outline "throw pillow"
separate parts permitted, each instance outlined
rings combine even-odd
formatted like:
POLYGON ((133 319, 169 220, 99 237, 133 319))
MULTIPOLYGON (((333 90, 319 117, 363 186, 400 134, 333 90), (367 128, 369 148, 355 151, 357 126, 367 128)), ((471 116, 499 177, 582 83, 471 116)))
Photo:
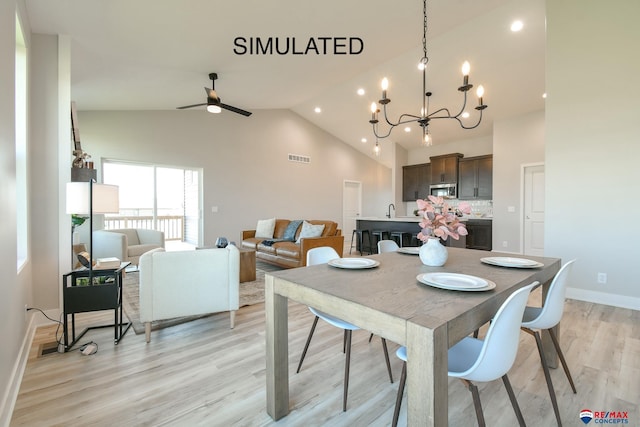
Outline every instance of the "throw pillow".
POLYGON ((295 236, 298 229, 302 223, 304 221, 300 220, 292 220, 288 225, 285 231, 283 236, 283 240, 292 242, 295 241, 295 236))
POLYGON ((270 219, 262 220, 258 220, 255 236, 257 238, 272 239, 275 227, 276 219, 272 218, 270 219))
POLYGON ((315 225, 311 224, 304 220, 301 231, 296 243, 300 243, 301 238, 317 237, 321 236, 325 226, 324 224, 315 225))

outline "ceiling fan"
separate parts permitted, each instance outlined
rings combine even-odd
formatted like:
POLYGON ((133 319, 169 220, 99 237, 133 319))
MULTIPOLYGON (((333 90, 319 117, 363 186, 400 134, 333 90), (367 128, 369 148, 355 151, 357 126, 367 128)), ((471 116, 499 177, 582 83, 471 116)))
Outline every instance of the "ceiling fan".
POLYGON ((249 117, 252 113, 233 106, 222 103, 215 90, 215 81, 218 77, 217 73, 210 73, 209 77, 212 81, 212 88, 210 89, 206 87, 204 88, 207 95, 207 103, 202 103, 178 107, 176 109, 185 109, 202 106, 207 106, 207 111, 214 113, 220 113, 222 108, 242 115, 249 117))

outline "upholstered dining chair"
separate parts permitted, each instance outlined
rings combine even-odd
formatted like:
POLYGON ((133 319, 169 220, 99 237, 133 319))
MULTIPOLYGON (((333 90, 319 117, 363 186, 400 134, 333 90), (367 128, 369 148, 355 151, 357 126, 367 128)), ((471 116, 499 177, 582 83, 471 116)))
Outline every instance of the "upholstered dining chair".
POLYGON ((553 328, 559 324, 563 313, 566 293, 567 278, 575 261, 575 259, 564 264, 553 279, 542 307, 533 307, 527 306, 524 313, 522 325, 522 329, 531 335, 535 338, 550 396, 554 412, 559 426, 562 426, 557 400, 551 378, 548 365, 544 354, 544 350, 542 345, 541 332, 547 330, 551 338, 566 375, 574 394, 577 392, 572 377, 553 328))
POLYGON ((399 245, 393 240, 381 240, 377 242, 378 248, 378 253, 393 252, 397 251, 399 249, 399 245))
MULTIPOLYGON (((539 282, 535 282, 512 293, 498 310, 490 325, 484 340, 471 337, 465 337, 448 350, 448 375, 462 380, 472 394, 478 425, 482 427, 486 426, 481 405, 478 389, 474 382, 478 381, 485 382, 492 381, 498 378, 502 378, 504 384, 520 426, 525 426, 524 420, 507 375, 515 360, 518 348, 520 328, 527 299, 531 291, 539 282)), ((404 361, 395 407, 392 425, 397 426, 403 391, 406 380, 406 368, 407 354, 406 347, 402 346, 396 352, 397 357, 404 361)))
MULTIPOLYGON (((348 390, 352 332, 361 328, 317 310, 311 307, 308 307, 315 317, 301 356, 296 373, 299 373, 313 335, 319 319, 321 319, 333 326, 344 330, 343 349, 345 353, 345 367, 343 393, 343 411, 346 411, 348 390)), ((311 249, 307 253, 307 266, 317 265, 327 263, 332 260, 340 258, 339 254, 331 247, 319 247, 311 249)), ((382 344, 390 382, 393 383, 393 379, 390 364, 386 340, 382 337, 382 344)))

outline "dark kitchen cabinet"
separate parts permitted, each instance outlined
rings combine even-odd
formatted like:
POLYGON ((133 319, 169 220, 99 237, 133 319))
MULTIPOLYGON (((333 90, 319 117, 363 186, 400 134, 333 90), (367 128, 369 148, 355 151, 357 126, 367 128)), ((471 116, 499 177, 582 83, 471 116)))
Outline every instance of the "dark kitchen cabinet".
POLYGON ((492 200, 492 155, 487 155, 470 158, 462 159, 459 162, 458 199, 475 199, 492 200))
POLYGON ((466 223, 467 232, 466 241, 466 248, 471 249, 477 249, 491 251, 492 249, 492 220, 468 220, 466 223))
POLYGON ((422 164, 403 166, 403 201, 414 201, 417 199, 423 199, 427 197, 429 193, 430 179, 431 179, 430 164, 426 163, 422 164))
POLYGON ((458 180, 458 167, 459 159, 463 157, 463 155, 459 153, 454 153, 450 154, 430 157, 431 165, 431 184, 450 183, 456 183, 458 180))

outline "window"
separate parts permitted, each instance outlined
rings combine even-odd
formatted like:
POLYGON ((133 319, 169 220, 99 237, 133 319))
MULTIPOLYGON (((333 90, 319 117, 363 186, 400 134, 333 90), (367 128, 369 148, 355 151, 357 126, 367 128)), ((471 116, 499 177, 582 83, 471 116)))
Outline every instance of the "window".
POLYGON ((120 211, 119 215, 105 215, 104 229, 133 228, 144 228, 164 231, 167 249, 198 246, 201 232, 200 214, 200 170, 133 163, 105 159, 103 163, 103 183, 119 185, 120 211))
POLYGON ((17 267, 18 271, 24 266, 28 257, 28 190, 27 167, 27 52, 25 40, 19 18, 16 13, 15 71, 15 131, 16 179, 16 206, 17 254, 17 267))

